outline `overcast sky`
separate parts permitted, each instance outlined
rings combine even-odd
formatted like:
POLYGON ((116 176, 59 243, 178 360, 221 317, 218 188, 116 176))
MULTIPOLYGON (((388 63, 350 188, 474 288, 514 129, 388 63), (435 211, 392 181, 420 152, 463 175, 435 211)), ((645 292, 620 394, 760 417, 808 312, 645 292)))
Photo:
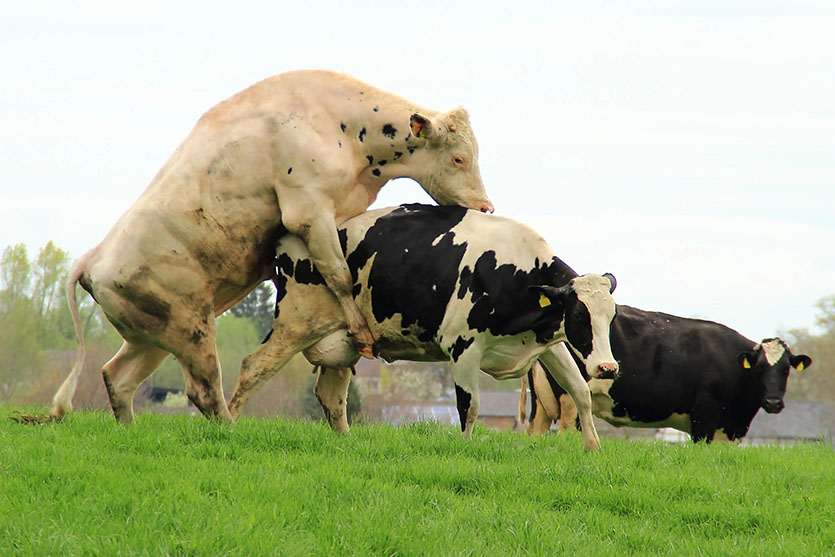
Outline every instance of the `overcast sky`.
MULTIPOLYGON (((0 249, 23 241, 33 254, 50 239, 76 258, 103 238, 207 108, 268 75, 301 68, 327 68, 347 73, 435 110, 466 106, 479 141, 481 172, 497 212, 530 224, 547 239, 558 255, 579 272, 614 272, 619 282, 616 298, 622 304, 721 321, 758 342, 782 329, 813 325, 816 300, 835 292, 835 2, 794 0, 506 2, 374 2, 181 2, 55 1, 28 0, 3 6, 0 22, 0 249)), ((415 182, 402 180, 388 184, 375 206, 429 200, 415 182)))

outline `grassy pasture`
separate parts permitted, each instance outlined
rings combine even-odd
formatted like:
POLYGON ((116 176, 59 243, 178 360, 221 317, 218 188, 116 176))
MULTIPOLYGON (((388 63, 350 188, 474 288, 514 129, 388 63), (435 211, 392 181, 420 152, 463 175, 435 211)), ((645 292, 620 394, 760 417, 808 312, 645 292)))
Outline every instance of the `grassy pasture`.
POLYGON ((517 433, 499 433, 477 428, 472 441, 463 441, 455 429, 432 424, 418 424, 400 429, 374 424, 357 424, 349 436, 337 436, 320 423, 245 419, 234 426, 211 424, 201 418, 140 415, 131 427, 120 426, 106 412, 77 412, 58 425, 22 426, 7 420, 12 410, 0 407, 0 555, 343 555, 563 555, 835 555, 835 453, 831 446, 755 447, 683 445, 605 440, 600 454, 585 454, 578 434, 533 439, 517 433))

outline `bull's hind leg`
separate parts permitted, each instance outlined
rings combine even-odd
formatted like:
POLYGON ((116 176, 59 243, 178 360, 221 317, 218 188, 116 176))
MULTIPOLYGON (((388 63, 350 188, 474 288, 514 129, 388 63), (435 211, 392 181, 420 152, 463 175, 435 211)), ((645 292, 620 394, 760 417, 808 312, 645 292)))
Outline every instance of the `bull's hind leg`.
POLYGON ((580 420, 585 449, 592 452, 600 449, 600 442, 593 421, 591 411, 591 399, 588 385, 583 378, 568 350, 567 346, 563 343, 559 343, 542 353, 539 358, 549 372, 574 400, 580 420))
POLYGON ((335 431, 342 433, 348 433, 349 429, 347 418, 347 406, 348 390, 352 373, 350 369, 338 369, 321 367, 317 379, 314 389, 314 393, 320 403, 331 428, 335 431))
POLYGON ((149 344, 136 341, 125 341, 115 356, 103 366, 102 375, 112 409, 118 422, 131 423, 134 417, 133 404, 134 395, 139 386, 162 362, 169 353, 165 350, 149 344))

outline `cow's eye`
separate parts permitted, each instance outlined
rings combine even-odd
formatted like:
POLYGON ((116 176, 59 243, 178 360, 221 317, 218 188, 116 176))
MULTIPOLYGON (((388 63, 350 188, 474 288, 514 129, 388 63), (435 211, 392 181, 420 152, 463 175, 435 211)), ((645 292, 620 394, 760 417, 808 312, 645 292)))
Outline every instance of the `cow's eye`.
POLYGON ((454 156, 452 159, 455 165, 463 166, 464 162, 463 158, 462 158, 458 156, 454 156))

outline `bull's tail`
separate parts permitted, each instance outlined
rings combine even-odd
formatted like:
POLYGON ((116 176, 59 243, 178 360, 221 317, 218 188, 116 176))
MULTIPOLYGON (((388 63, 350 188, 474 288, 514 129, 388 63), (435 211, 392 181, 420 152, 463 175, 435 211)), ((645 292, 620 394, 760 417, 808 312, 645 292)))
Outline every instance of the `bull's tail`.
POLYGON ((85 350, 82 325, 79 314, 78 305, 76 298, 76 286, 85 270, 86 256, 76 262, 71 269, 65 285, 67 299, 71 312, 78 344, 75 363, 70 373, 54 396, 51 409, 48 416, 53 419, 61 419, 72 410, 72 400, 75 393, 79 377, 85 362, 85 350))

